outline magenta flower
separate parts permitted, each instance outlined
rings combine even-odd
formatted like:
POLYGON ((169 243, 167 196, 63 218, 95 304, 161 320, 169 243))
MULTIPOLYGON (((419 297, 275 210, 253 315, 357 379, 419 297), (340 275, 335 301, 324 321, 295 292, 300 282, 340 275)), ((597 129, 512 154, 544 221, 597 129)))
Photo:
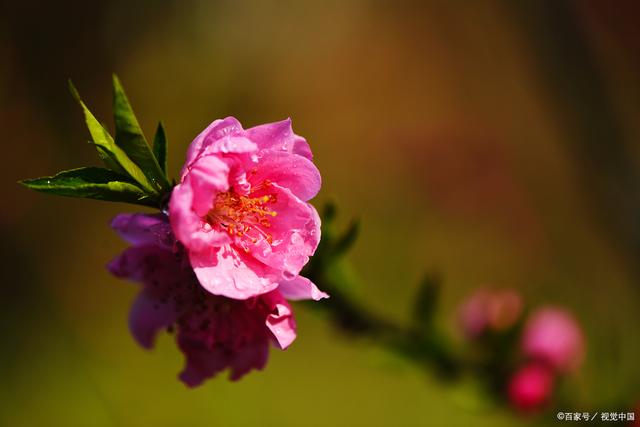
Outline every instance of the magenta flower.
POLYGON ((538 310, 531 315, 525 327, 522 338, 522 351, 526 357, 539 360, 548 364, 559 372, 566 372, 574 370, 579 367, 584 357, 584 339, 581 328, 572 315, 562 309, 547 307, 538 310))
POLYGON ((321 181, 319 172, 313 163, 310 149, 306 141, 292 132, 290 120, 263 125, 245 130, 234 117, 213 121, 191 144, 181 176, 181 181, 173 190, 169 208, 171 224, 177 238, 185 246, 192 266, 202 286, 213 294, 238 299, 245 299, 269 292, 279 287, 282 293, 288 297, 320 299, 327 296, 298 274, 314 252, 320 239, 320 220, 315 208, 306 202, 315 196, 320 189, 321 181))
MULTIPOLYGON (((230 367, 232 380, 237 380, 252 369, 263 369, 267 360, 270 342, 280 349, 286 349, 296 337, 296 327, 291 308, 278 289, 244 300, 237 300, 211 294, 201 286, 190 265, 183 247, 174 237, 166 215, 122 214, 113 219, 112 226, 126 240, 133 245, 113 260, 108 267, 115 276, 142 283, 142 288, 131 309, 129 320, 131 333, 139 344, 146 348, 152 348, 157 332, 163 329, 175 330, 178 345, 185 355, 186 365, 179 377, 189 387, 194 387, 223 370, 230 367)), ((319 297, 299 292, 298 298, 319 297)), ((298 291, 305 288, 298 283, 294 288, 298 291)))
POLYGON ((549 400, 553 391, 554 383, 554 377, 553 373, 547 366, 535 363, 531 363, 519 369, 511 378, 508 385, 508 398, 512 405, 518 410, 522 412, 533 412, 542 408, 549 400))

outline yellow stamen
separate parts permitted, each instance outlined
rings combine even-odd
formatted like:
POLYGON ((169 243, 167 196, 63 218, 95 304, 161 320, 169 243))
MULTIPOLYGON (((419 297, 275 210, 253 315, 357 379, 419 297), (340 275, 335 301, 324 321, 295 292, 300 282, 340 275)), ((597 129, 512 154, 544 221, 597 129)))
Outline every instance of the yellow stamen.
MULTIPOLYGON (((263 229, 271 227, 270 219, 278 214, 268 206, 277 202, 276 194, 270 194, 257 197, 251 197, 252 194, 259 190, 265 189, 271 186, 271 182, 267 180, 252 188, 248 195, 240 195, 232 191, 217 194, 213 206, 204 219, 211 227, 219 227, 231 236, 244 237, 253 243, 257 242, 259 237, 263 237, 268 243, 272 243, 272 235, 263 229)), ((245 247, 245 251, 249 250, 245 247)))

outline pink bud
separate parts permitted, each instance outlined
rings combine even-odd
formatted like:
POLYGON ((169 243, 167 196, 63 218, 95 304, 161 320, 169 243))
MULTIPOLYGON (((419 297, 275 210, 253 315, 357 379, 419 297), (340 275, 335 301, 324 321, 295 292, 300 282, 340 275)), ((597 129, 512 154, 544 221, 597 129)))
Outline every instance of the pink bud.
POLYGON ((523 304, 520 295, 514 290, 494 290, 480 289, 474 293, 460 306, 459 313, 459 323, 464 334, 470 339, 476 339, 488 330, 497 331, 501 331, 507 329, 516 323, 522 312, 522 308, 523 304))
POLYGON ((512 377, 508 385, 508 397, 511 405, 521 412, 531 413, 541 409, 548 401, 553 390, 554 379, 552 371, 548 368, 541 364, 531 363, 518 370, 512 377))
POLYGON ((494 330, 499 331, 507 329, 514 325, 517 321, 522 313, 523 305, 522 299, 519 293, 511 289, 508 289, 494 292, 489 308, 489 321, 490 327, 494 330))
POLYGON ((565 310, 557 308, 542 308, 533 313, 526 324, 522 339, 522 350, 525 356, 534 359, 547 363, 559 372, 568 372, 577 369, 580 365, 584 357, 584 340, 582 330, 573 316, 565 310))

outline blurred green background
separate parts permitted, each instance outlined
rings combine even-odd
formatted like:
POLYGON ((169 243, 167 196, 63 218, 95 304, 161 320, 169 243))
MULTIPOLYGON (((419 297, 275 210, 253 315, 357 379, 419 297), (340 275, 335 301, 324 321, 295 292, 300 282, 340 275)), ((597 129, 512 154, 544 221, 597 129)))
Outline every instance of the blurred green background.
POLYGON ((523 420, 504 410, 476 407, 465 385, 445 388, 416 368, 364 342, 354 342, 334 332, 320 313, 297 307, 299 338, 287 352, 272 350, 268 368, 232 384, 222 375, 193 391, 175 379, 184 362, 170 335, 163 335, 153 353, 140 349, 127 332, 126 317, 137 286, 111 278, 103 266, 126 245, 106 226, 112 215, 135 207, 40 195, 17 186, 16 180, 98 162, 77 107, 65 87, 71 76, 91 109, 110 125, 110 73, 118 73, 148 136, 163 119, 170 138, 170 170, 177 175, 188 144, 211 120, 233 114, 247 127, 291 116, 295 131, 309 140, 325 182, 315 205, 335 197, 345 224, 353 215, 362 218, 363 231, 350 257, 363 284, 352 292, 372 309, 403 322, 422 273, 435 270, 445 279, 439 321, 454 333, 454 308, 471 289, 488 284, 519 288, 530 304, 559 303, 574 311, 586 330, 589 348, 585 367, 570 385, 577 410, 622 410, 619 404, 639 399, 640 353, 638 298, 640 291, 640 72, 640 5, 633 1, 322 1, 68 0, 56 2, 4 1, 0 16, 0 67, 3 164, 0 169, 3 200, 0 216, 2 279, 0 302, 0 424, 10 426, 447 426, 557 425, 552 416, 523 420))

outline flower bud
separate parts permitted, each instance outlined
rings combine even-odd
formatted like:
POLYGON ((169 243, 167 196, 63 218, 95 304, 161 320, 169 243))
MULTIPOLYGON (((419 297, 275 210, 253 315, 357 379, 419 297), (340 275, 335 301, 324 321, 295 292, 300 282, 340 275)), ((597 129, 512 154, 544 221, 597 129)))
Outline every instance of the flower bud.
POLYGON ((523 306, 522 299, 518 292, 510 289, 502 290, 496 290, 480 289, 471 295, 461 306, 459 310, 459 322, 462 330, 466 337, 470 339, 475 339, 479 337, 487 331, 503 331, 513 326, 517 321, 521 315, 523 306))
POLYGON ((508 385, 508 398, 511 405, 519 411, 529 413, 539 411, 548 402, 553 390, 554 378, 553 373, 549 368, 542 364, 534 363, 530 363, 517 371, 511 378, 508 385))
POLYGON ((559 372, 569 372, 578 368, 584 357, 584 340, 582 330, 573 316, 565 310, 557 308, 542 308, 533 313, 526 324, 522 339, 522 350, 524 355, 529 358, 544 362, 559 372))

